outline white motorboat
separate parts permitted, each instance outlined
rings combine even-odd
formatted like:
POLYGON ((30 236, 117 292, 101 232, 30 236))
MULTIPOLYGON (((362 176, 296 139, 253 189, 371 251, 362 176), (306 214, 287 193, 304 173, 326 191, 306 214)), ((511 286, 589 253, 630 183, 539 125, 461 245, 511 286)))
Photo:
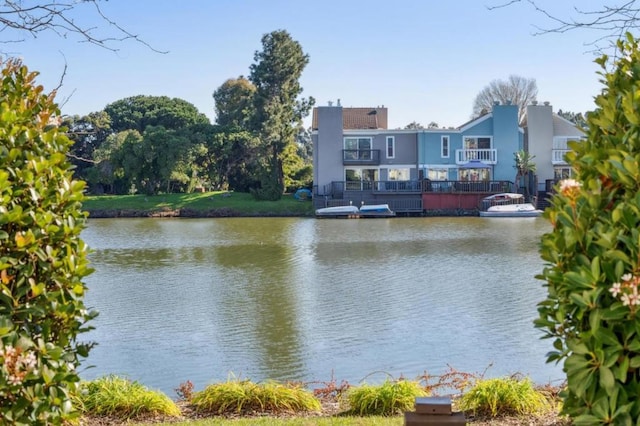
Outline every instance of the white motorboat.
POLYGON ((329 207, 317 209, 315 213, 317 217, 357 217, 359 214, 359 209, 355 206, 350 205, 348 206, 341 206, 329 207))
POLYGON ((353 205, 329 207, 317 209, 315 213, 317 218, 327 218, 331 217, 336 218, 343 218, 388 217, 395 216, 395 212, 392 211, 387 204, 379 204, 375 205, 363 205, 359 208, 353 205))
POLYGON ((540 216, 543 212, 535 207, 532 203, 525 203, 523 194, 513 193, 499 193, 482 199, 482 205, 479 214, 482 217, 535 217, 540 216))
POLYGON ((361 217, 384 217, 395 216, 395 212, 390 209, 388 204, 380 204, 376 205, 362 205, 359 210, 361 217))

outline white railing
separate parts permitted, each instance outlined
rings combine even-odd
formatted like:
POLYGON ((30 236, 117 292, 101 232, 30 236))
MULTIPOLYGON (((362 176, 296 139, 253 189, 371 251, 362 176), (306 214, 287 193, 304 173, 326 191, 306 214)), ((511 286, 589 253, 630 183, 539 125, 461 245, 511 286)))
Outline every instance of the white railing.
POLYGON ((565 155, 571 150, 565 149, 553 149, 552 152, 552 164, 556 165, 559 164, 567 164, 565 160, 565 155))
POLYGON ((472 160, 479 160, 485 163, 490 164, 497 164, 497 149, 460 149, 456 151, 456 164, 465 164, 472 160))

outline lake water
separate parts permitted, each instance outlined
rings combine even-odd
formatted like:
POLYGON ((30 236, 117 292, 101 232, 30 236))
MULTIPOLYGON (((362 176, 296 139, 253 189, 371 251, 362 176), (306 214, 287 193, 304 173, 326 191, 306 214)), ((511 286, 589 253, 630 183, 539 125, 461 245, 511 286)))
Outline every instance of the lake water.
POLYGON ((80 373, 85 380, 112 373, 126 376, 174 397, 177 385, 190 379, 198 390, 233 376, 259 381, 268 379, 327 382, 333 377, 353 383, 383 381, 388 375, 415 378, 423 374, 442 374, 450 366, 461 371, 497 376, 519 372, 542 384, 563 378, 560 366, 545 363, 545 353, 553 348, 531 324, 537 315, 536 304, 546 297, 542 282, 534 278, 544 267, 537 250, 541 235, 551 229, 543 218, 466 218, 402 218, 359 220, 320 220, 308 218, 140 219, 92 219, 82 236, 93 250, 90 259, 96 271, 85 280, 89 289, 85 302, 100 312, 93 331, 82 338, 98 342, 80 373))

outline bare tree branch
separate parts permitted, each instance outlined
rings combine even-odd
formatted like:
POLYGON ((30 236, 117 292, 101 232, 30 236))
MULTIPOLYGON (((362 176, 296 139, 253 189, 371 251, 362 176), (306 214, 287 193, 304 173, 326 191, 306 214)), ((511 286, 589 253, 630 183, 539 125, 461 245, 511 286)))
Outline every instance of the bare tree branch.
POLYGON ((564 18, 556 16, 540 6, 535 0, 508 0, 510 1, 486 7, 490 10, 499 9, 522 3, 527 4, 540 14, 552 22, 548 27, 533 26, 537 29, 534 35, 539 35, 551 33, 564 33, 575 30, 584 29, 599 31, 604 34, 585 44, 595 46, 597 51, 601 50, 598 44, 605 41, 611 44, 620 39, 628 32, 637 32, 640 27, 640 5, 637 4, 637 0, 627 0, 616 6, 603 5, 598 9, 589 10, 577 7, 573 8, 578 18, 564 18))
MULTIPOLYGON (((113 45, 119 42, 130 40, 137 42, 158 53, 168 53, 153 47, 137 35, 130 32, 109 18, 102 10, 99 4, 100 0, 81 0, 43 1, 35 5, 26 0, 6 0, 0 4, 0 32, 10 33, 11 32, 26 33, 35 38, 41 33, 52 32, 63 38, 73 35, 77 36, 81 42, 90 43, 115 52, 120 50, 113 45), (73 16, 73 10, 86 5, 93 6, 96 15, 107 24, 114 34, 106 36, 99 36, 95 35, 96 28, 76 22, 73 16)), ((2 43, 16 43, 24 41, 24 39, 3 40, 2 43)))

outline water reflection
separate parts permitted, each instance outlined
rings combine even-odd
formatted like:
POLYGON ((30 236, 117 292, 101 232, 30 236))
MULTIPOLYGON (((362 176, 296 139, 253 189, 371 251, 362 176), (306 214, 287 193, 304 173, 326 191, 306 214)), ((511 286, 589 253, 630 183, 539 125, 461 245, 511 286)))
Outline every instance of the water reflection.
POLYGON ((415 377, 425 371, 442 373, 448 364, 465 371, 482 371, 493 362, 492 375, 522 372, 541 382, 561 377, 558 367, 545 365, 543 356, 550 348, 532 326, 537 304, 544 296, 544 288, 533 278, 543 267, 536 250, 541 234, 549 228, 544 219, 430 218, 366 220, 323 220, 288 218, 253 219, 124 219, 91 221, 83 236, 94 250, 91 259, 96 272, 88 278, 87 304, 102 312, 90 337, 100 342, 88 361, 96 367, 82 372, 86 379, 109 373, 124 374, 171 394, 181 381, 192 380, 198 389, 210 382, 224 380, 230 372, 257 380, 328 380, 331 374, 354 383, 375 370, 415 377))

